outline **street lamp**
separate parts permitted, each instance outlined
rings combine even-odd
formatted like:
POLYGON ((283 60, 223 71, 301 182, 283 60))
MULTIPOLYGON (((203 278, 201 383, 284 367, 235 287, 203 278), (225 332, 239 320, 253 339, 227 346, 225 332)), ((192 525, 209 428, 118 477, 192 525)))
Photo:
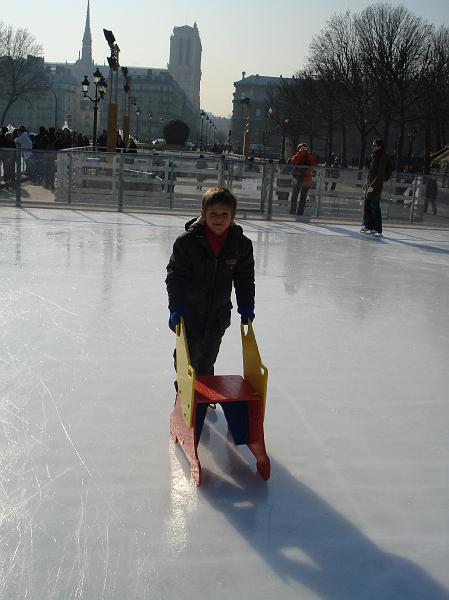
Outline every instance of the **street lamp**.
POLYGON ((201 124, 200 143, 200 151, 204 150, 203 149, 203 133, 204 119, 206 115, 206 114, 204 110, 201 110, 200 114, 201 120, 201 124))
POLYGON ((153 114, 152 116, 152 112, 150 112, 148 113, 149 125, 149 141, 150 145, 152 141, 151 138, 152 120, 153 114))
POLYGON ((206 132, 205 136, 206 140, 206 150, 208 149, 209 143, 209 132, 210 128, 209 127, 210 119, 206 112, 205 119, 206 117, 206 132))
POLYGON ((136 116, 136 138, 138 141, 139 137, 139 118, 141 113, 139 107, 137 107, 135 112, 136 116))
POLYGON ((288 125, 289 121, 288 117, 283 119, 282 128, 282 142, 281 153, 281 157, 285 162, 285 151, 286 133, 286 129, 288 125))
POLYGON ((57 128, 58 104, 58 100, 57 96, 55 92, 48 84, 44 84, 44 87, 48 89, 53 95, 55 100, 54 119, 54 125, 55 129, 57 128))
POLYGON ((240 103, 245 105, 245 121, 246 119, 243 135, 243 155, 247 158, 249 153, 250 137, 250 102, 251 102, 250 98, 246 96, 241 98, 240 103))
POLYGON ((165 120, 163 116, 160 117, 161 129, 161 138, 165 137, 164 136, 164 124, 165 120))
POLYGON ((419 131, 415 128, 410 128, 408 131, 408 136, 410 140, 409 146, 408 157, 408 167, 407 165, 408 172, 411 172, 412 168, 412 164, 411 163, 412 159, 413 145, 414 140, 418 132, 419 131))
POLYGON ((93 109, 94 111, 93 136, 93 146, 97 145, 96 144, 97 138, 97 122, 98 106, 99 102, 103 99, 105 94, 107 90, 107 84, 98 68, 93 74, 95 89, 95 94, 93 98, 88 95, 88 91, 90 83, 86 75, 81 83, 83 92, 83 97, 89 99, 94 105, 93 109))
POLYGON ((123 87, 125 94, 124 112, 123 121, 123 140, 126 146, 129 140, 130 110, 131 98, 130 94, 131 88, 131 77, 128 73, 128 67, 121 67, 122 74, 125 80, 123 87))
POLYGON ((114 34, 109 30, 103 29, 103 32, 110 49, 111 55, 107 58, 110 69, 111 92, 109 97, 108 114, 108 118, 107 151, 115 151, 117 140, 117 111, 118 89, 118 77, 119 57, 120 49, 117 44, 114 34), (115 86, 114 83, 114 73, 115 75, 115 86), (114 92, 114 97, 112 96, 112 92, 114 92))

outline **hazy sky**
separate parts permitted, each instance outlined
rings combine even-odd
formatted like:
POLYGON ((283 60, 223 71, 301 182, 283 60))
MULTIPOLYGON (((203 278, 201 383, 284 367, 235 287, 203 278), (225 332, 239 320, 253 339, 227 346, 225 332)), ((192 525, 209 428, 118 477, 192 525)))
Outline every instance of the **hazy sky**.
MULTIPOLYGON (((362 0, 276 0, 90 0, 94 60, 102 64, 110 52, 102 32, 103 27, 113 31, 121 50, 120 61, 122 65, 166 68, 169 57, 169 42, 173 27, 197 22, 203 47, 201 98, 202 108, 217 115, 228 116, 232 110, 233 82, 241 79, 241 73, 277 76, 290 76, 303 64, 312 37, 322 29, 331 15, 349 10, 356 12, 375 2, 362 0)), ((0 19, 7 24, 28 29, 43 47, 46 61, 72 61, 77 59, 82 42, 86 12, 87 0, 0 0, 0 19)), ((389 4, 406 6, 415 14, 426 18, 433 23, 449 25, 449 0, 394 0, 389 4)))

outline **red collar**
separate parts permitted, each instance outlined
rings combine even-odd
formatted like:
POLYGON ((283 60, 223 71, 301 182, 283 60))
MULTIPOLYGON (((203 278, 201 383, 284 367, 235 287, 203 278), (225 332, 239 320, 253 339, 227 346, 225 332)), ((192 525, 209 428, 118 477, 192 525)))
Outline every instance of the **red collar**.
POLYGON ((215 234, 205 223, 205 231, 207 240, 212 250, 217 258, 220 254, 223 246, 229 234, 229 228, 224 232, 220 235, 215 234))

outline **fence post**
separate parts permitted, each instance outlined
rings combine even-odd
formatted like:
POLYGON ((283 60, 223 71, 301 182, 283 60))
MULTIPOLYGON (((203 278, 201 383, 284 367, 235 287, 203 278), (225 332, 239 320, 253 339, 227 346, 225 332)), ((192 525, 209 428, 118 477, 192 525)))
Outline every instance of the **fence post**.
POLYGON ((320 168, 319 173, 318 183, 318 187, 316 197, 316 218, 319 218, 320 214, 321 202, 322 189, 323 183, 323 175, 324 171, 323 168, 320 168))
POLYGON ((274 167, 275 167, 274 163, 268 163, 268 178, 267 201, 267 220, 272 220, 273 196, 274 174, 274 167))
POLYGON ((263 165, 262 176, 260 196, 260 202, 259 209, 262 215, 264 214, 265 210, 266 193, 267 187, 266 183, 267 181, 267 175, 269 171, 269 166, 267 162, 266 161, 263 165))
POLYGON ((173 208, 173 202, 174 180, 174 165, 169 159, 168 164, 168 180, 169 202, 169 207, 171 211, 173 208))
POLYGON ((16 162, 15 166, 16 174, 16 207, 21 207, 21 168, 22 154, 22 150, 19 146, 16 151, 16 162))
POLYGON ((418 179, 415 175, 413 182, 413 191, 412 200, 411 204, 410 211, 409 223, 412 224, 413 222, 415 197, 416 195, 417 183, 417 179, 418 179))
POLYGON ((220 160, 218 166, 218 185, 222 187, 224 186, 224 172, 225 156, 221 154, 220 160))
MULTIPOLYGON (((73 153, 71 152, 69 153, 68 154, 68 196, 67 194, 68 200, 68 204, 71 204, 72 198, 72 188, 73 162, 72 164, 73 158, 73 153)), ((76 161, 75 163, 75 164, 79 161, 76 161)))
POLYGON ((123 190, 124 184, 123 180, 124 172, 124 154, 120 152, 119 157, 119 161, 118 190, 118 212, 123 212, 123 190))

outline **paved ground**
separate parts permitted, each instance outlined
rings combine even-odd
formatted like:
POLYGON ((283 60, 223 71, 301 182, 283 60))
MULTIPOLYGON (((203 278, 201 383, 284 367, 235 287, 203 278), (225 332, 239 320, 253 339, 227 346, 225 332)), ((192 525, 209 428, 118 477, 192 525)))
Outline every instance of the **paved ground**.
MULTIPOLYGON (((242 598, 296 600, 449 600, 449 413, 448 398, 449 312, 449 232, 442 230, 387 228, 383 239, 364 238, 355 227, 284 222, 241 221, 254 244, 257 272, 256 336, 269 373, 266 437, 273 475, 267 484, 257 477, 249 451, 229 445, 222 411, 209 416, 200 446, 205 481, 199 490, 191 486, 183 454, 169 441, 168 420, 173 401, 172 333, 168 330, 164 274, 172 243, 183 227, 184 218, 175 216, 0 207, 0 315, 1 323, 0 384, 0 598, 9 600, 77 598, 104 599, 242 598)), ((237 315, 224 340, 216 372, 240 374, 241 355, 237 315)))

